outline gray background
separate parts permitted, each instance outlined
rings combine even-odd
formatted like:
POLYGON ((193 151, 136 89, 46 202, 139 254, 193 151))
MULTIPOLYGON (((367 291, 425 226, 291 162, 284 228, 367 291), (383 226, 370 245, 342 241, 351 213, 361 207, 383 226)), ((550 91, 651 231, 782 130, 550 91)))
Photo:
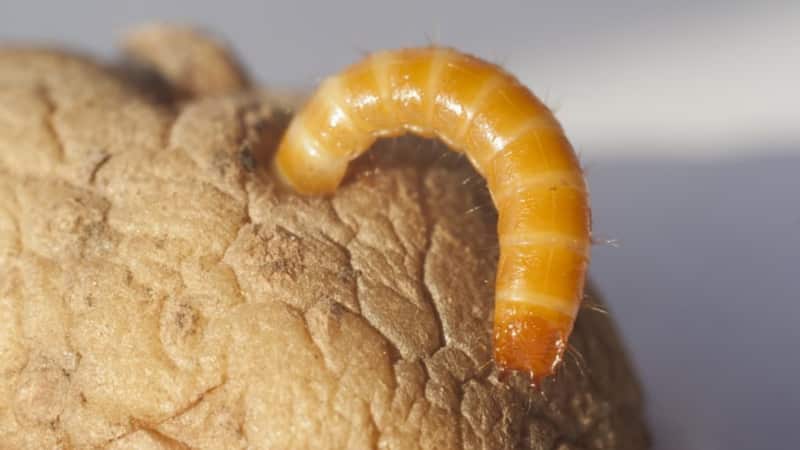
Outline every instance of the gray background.
POLYGON ((147 20, 160 19, 206 25, 231 41, 258 80, 274 86, 310 87, 322 77, 357 59, 365 50, 435 43, 456 46, 501 63, 527 83, 556 110, 588 169, 597 236, 618 241, 618 246, 598 245, 592 267, 593 276, 607 296, 647 388, 648 411, 658 449, 798 449, 796 428, 800 423, 800 353, 798 349, 800 230, 800 88, 800 2, 684 1, 654 2, 564 2, 554 5, 532 2, 442 2, 411 0, 386 3, 343 0, 315 3, 292 1, 252 4, 207 1, 164 4, 157 0, 142 0, 125 4, 99 1, 0 3, 0 40, 59 42, 111 58, 120 31, 147 20))

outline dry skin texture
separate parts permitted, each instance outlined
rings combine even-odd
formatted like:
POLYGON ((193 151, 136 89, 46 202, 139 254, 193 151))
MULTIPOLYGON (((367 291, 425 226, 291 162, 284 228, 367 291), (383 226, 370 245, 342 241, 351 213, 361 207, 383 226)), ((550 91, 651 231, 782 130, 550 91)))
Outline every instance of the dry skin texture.
MULTIPOLYGON (((237 93, 224 96, 172 76, 152 57, 163 79, 148 82, 75 56, 49 51, 0 49, 0 449, 285 449, 298 448, 639 449, 648 446, 639 389, 609 317, 587 309, 580 314, 570 343, 583 354, 583 372, 569 355, 559 374, 534 392, 526 375, 499 377, 491 361, 492 292, 497 248, 491 204, 483 185, 465 179, 479 179, 466 162, 425 140, 393 140, 357 163, 341 189, 330 199, 297 196, 277 186, 265 168, 286 121, 277 98, 248 88, 243 77, 237 93)), ((240 69, 213 67, 233 59, 210 59, 208 72, 240 69)))

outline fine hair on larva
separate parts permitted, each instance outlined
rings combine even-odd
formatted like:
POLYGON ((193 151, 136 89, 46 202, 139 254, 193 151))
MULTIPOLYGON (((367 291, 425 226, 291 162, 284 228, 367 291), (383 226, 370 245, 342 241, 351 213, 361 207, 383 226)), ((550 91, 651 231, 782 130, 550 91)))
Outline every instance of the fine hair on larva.
POLYGON ((586 184, 576 156, 561 127, 549 109, 526 87, 498 66, 449 48, 432 46, 373 53, 336 75, 323 80, 316 92, 291 121, 275 155, 274 170, 278 178, 297 191, 306 194, 330 194, 340 185, 349 163, 370 148, 377 139, 410 133, 443 141, 452 151, 465 155, 485 181, 498 214, 499 260, 495 286, 494 337, 494 359, 498 368, 530 372, 534 384, 554 373, 562 360, 581 303, 589 258, 591 221, 586 184))

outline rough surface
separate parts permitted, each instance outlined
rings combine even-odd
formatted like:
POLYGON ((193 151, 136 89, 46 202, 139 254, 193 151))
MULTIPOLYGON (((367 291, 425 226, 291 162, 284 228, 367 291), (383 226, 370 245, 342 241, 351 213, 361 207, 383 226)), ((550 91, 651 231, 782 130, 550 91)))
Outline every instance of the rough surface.
POLYGON ((301 198, 276 185, 268 172, 268 159, 287 120, 277 100, 256 90, 171 102, 149 90, 171 90, 169 83, 156 88, 82 58, 51 50, 0 49, 0 449, 209 449, 374 448, 397 449, 638 449, 648 447, 640 391, 609 316, 587 308, 581 313, 571 344, 582 357, 570 357, 558 376, 534 391, 525 376, 498 374, 491 361, 490 336, 494 269, 496 257, 495 218, 484 186, 465 161, 427 140, 403 139, 385 142, 355 165, 347 182, 333 198, 301 198))
POLYGON ((173 93, 179 96, 197 97, 233 93, 248 87, 249 83, 246 75, 236 62, 234 56, 225 43, 208 32, 187 26, 174 26, 163 24, 150 24, 135 29, 127 34, 123 44, 125 52, 135 63, 157 67, 159 75, 172 86, 173 93))

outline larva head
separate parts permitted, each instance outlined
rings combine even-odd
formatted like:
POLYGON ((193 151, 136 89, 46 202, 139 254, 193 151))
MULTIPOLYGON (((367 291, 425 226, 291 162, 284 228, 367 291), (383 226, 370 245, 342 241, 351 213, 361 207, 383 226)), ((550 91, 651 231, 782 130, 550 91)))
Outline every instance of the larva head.
POLYGON ((494 329, 494 354, 497 365, 502 369, 520 370, 530 373, 535 385, 544 378, 553 374, 561 361, 572 326, 573 319, 565 314, 548 309, 517 302, 503 302, 502 306, 495 308, 494 329))
POLYGON ((305 194, 323 194, 332 193, 340 183, 346 172, 348 160, 330 155, 327 150, 319 148, 315 141, 305 132, 303 120, 295 118, 292 122, 286 132, 276 153, 274 168, 278 178, 298 192, 305 194))

